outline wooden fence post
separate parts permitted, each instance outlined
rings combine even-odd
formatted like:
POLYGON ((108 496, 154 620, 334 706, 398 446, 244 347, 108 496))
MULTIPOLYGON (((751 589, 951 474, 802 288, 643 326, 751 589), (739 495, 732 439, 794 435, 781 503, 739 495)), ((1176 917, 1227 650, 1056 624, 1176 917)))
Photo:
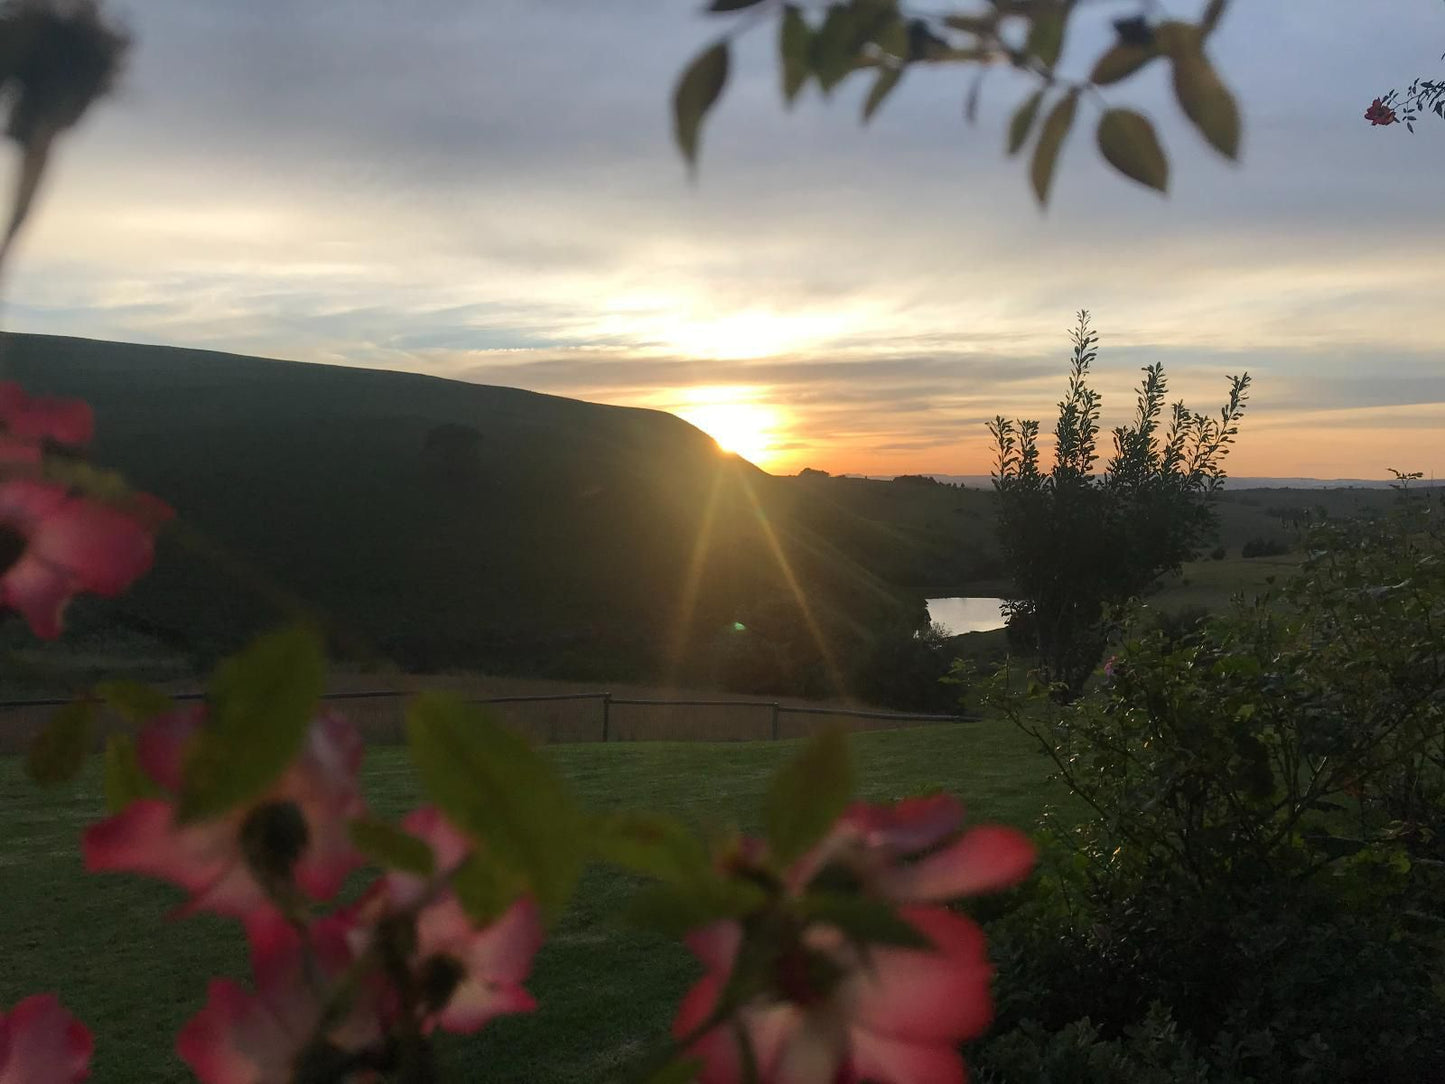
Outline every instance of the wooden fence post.
POLYGON ((610 715, 611 693, 609 692, 601 695, 602 703, 602 740, 604 743, 610 741, 610 715))
POLYGON ((779 740, 780 732, 780 704, 774 701, 771 705, 771 739, 775 741, 779 740))

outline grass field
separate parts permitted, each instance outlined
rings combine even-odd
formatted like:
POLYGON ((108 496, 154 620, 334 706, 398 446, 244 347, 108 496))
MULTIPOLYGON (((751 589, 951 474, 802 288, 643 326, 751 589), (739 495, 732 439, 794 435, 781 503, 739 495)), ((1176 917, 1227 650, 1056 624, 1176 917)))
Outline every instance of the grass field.
MULTIPOLYGON (((5 965, 0 971, 0 1006, 35 991, 56 990, 96 1034, 95 1080, 152 1084, 191 1079, 172 1051, 175 1029, 202 1005, 208 975, 244 975, 243 943, 233 925, 205 915, 172 925, 162 917, 179 896, 167 886, 125 876, 85 876, 78 852, 79 833, 102 809, 96 772, 64 792, 43 793, 26 780, 18 759, 0 759, 0 860, 7 888, 0 926, 5 965)), ((693 961, 680 946, 616 927, 610 920, 630 889, 627 877, 595 868, 587 873, 571 909, 538 957, 529 987, 542 1003, 536 1015, 499 1020, 478 1036, 447 1040, 443 1057, 458 1079, 524 1082, 609 1080, 646 1049, 646 1039, 664 1033, 677 999, 696 975, 693 961)), ((702 823, 736 824, 753 829, 766 780, 794 743, 629 743, 557 746, 547 751, 587 805, 595 809, 642 806, 702 823)), ((991 721, 859 735, 854 742, 864 798, 881 799, 939 786, 963 796, 974 816, 1028 826, 1057 794, 1046 787, 1047 761, 1005 722, 991 721)), ((373 749, 363 772, 374 811, 395 817, 417 800, 416 784, 402 750, 373 749)))

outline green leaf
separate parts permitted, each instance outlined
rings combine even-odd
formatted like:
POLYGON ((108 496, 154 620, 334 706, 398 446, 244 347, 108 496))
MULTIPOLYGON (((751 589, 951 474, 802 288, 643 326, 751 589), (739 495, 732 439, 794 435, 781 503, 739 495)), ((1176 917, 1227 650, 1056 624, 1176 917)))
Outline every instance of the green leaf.
POLYGON ((30 744, 27 760, 27 771, 31 779, 42 786, 52 786, 71 781, 82 769, 91 741, 95 702, 88 700, 77 700, 54 711, 43 729, 30 744))
POLYGON ((683 1058, 672 1061, 646 1078, 644 1084, 694 1084, 706 1064, 699 1058, 683 1058))
POLYGON ((678 938, 693 930, 722 919, 741 919, 763 908, 769 899, 763 889, 751 883, 714 877, 685 884, 652 884, 639 891, 625 909, 623 916, 628 925, 657 932, 671 938, 678 938))
POLYGON ((1075 115, 1078 95, 1076 90, 1058 101, 1046 118, 1031 163, 1031 182, 1040 206, 1047 206, 1058 157, 1063 142, 1069 132, 1075 115))
POLYGON ((805 84, 810 74, 810 63, 812 32, 798 6, 789 4, 785 7, 781 22, 779 51, 781 64, 783 94, 786 104, 791 105, 805 84))
POLYGON ((177 817, 182 823, 219 815, 265 792, 299 754, 324 689, 325 663, 323 644, 314 632, 300 627, 267 634, 218 666, 209 690, 207 719, 187 749, 177 817))
POLYGON ((829 10, 822 27, 812 39, 811 66, 825 95, 853 70, 859 47, 859 23, 853 9, 842 5, 832 5, 829 10))
POLYGON ((1132 75, 1150 61, 1160 55, 1158 49, 1124 43, 1117 43, 1098 58, 1088 78, 1093 84, 1101 86, 1114 84, 1132 75))
POLYGON ((518 874, 502 868, 480 851, 472 854, 453 872, 450 882, 463 908, 471 919, 480 926, 485 926, 499 918, 527 889, 527 881, 518 874))
POLYGON ((864 944, 880 944, 894 947, 932 951, 937 947, 928 937, 898 914, 896 905, 862 896, 815 892, 804 897, 800 904, 803 916, 810 920, 827 923, 840 929, 854 942, 864 944))
POLYGON ((581 818, 573 801, 549 763, 484 709, 440 693, 421 693, 408 707, 407 728, 411 755, 420 772, 424 791, 456 825, 484 846, 493 861, 527 880, 545 915, 554 919, 565 905, 580 872, 586 843, 581 818))
POLYGON ((862 121, 867 124, 881 104, 897 85, 901 79, 904 69, 900 66, 882 67, 874 84, 863 106, 862 121))
POLYGON ((104 790, 107 808, 112 814, 120 812, 135 799, 162 797, 163 792, 142 769, 138 761, 135 743, 129 734, 110 734, 104 753, 104 790))
POLYGON ((1056 63, 1062 49, 1066 25, 1066 17, 1063 8, 1057 4, 1050 4, 1045 7, 1041 5, 1033 17, 1025 46, 1025 53, 1038 59, 1047 68, 1051 70, 1056 63))
POLYGON ((847 739, 841 729, 829 728, 806 744, 800 753, 774 776, 766 795, 764 811, 768 838, 773 854, 780 863, 789 864, 818 842, 844 811, 853 793, 855 781, 847 739))
POLYGON ((674 132, 676 141, 690 167, 696 164, 701 126, 706 115, 720 97, 728 79, 730 56, 728 43, 724 38, 698 55, 681 76, 674 92, 674 132))
POLYGON ((151 686, 138 682, 126 680, 119 680, 99 683, 94 688, 95 695, 117 714, 133 725, 143 724, 160 715, 166 714, 174 708, 174 702, 169 695, 151 686))
POLYGON ((1106 161, 1124 175, 1142 184, 1162 192, 1167 190, 1169 169, 1167 159, 1159 143, 1151 122, 1140 113, 1125 109, 1111 109, 1104 114, 1098 125, 1097 138, 1099 149, 1106 161))
POLYGON ((1013 155, 1019 151, 1027 140, 1042 102, 1044 92, 1041 88, 1025 99, 1015 111, 1010 122, 1007 148, 1008 154, 1013 155))
POLYGON ((376 818, 365 817, 351 820, 347 826, 351 840, 358 850, 380 866, 423 877, 431 877, 435 871, 435 859, 431 848, 427 843, 397 826, 376 818))
POLYGON ((605 816, 594 823, 592 835, 594 853, 604 860, 632 871, 668 881, 682 881, 708 875, 711 871, 707 849, 701 840, 676 820, 657 815, 640 813, 616 813, 605 816))
POLYGON ((1234 98, 1202 51, 1192 50, 1173 57, 1173 72, 1176 97, 1185 113, 1215 149, 1231 160, 1237 159, 1241 128, 1239 111, 1234 98))

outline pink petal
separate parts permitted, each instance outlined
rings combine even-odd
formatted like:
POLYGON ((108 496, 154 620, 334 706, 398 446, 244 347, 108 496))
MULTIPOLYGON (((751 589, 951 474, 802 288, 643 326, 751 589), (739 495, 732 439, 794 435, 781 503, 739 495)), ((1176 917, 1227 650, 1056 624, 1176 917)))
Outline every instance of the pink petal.
POLYGON ((222 979, 209 982, 207 1004, 177 1033, 176 1052, 204 1084, 279 1084, 290 1079, 292 1061, 306 1040, 306 1032, 288 1030, 288 1022, 269 1010, 260 999, 233 982, 222 979))
POLYGON ((725 975, 730 973, 739 947, 743 938, 741 925, 733 921, 718 921, 689 932, 684 939, 686 945, 710 971, 720 971, 725 975))
POLYGON ((892 855, 908 855, 931 848, 958 831, 962 824, 964 812, 962 805, 953 797, 946 795, 909 798, 890 805, 869 805, 857 803, 844 814, 842 821, 855 831, 866 846, 881 849, 892 855))
POLYGON ((42 520, 53 514, 70 499, 64 487, 49 482, 22 478, 9 480, 0 484, 0 521, 28 536, 42 520))
POLYGON ((468 979, 459 984, 445 1007, 436 1019, 439 1026, 450 1032, 467 1034, 477 1031, 496 1016, 534 1011, 538 1005, 526 990, 516 985, 498 985, 468 979))
POLYGON ((935 951, 874 947, 847 983, 842 996, 858 1028, 898 1039, 939 1044, 955 1043, 982 1033, 993 1019, 989 985, 994 971, 988 960, 984 935, 972 921, 940 907, 909 907, 899 913, 934 943, 935 951))
POLYGON ((152 534, 131 517, 115 508, 85 499, 72 498, 41 519, 31 533, 29 553, 49 564, 67 571, 81 588, 105 596, 117 595, 151 567, 154 551, 152 534))
POLYGON ((847 1056, 848 1037, 844 1022, 833 1012, 825 1010, 810 1012, 802 1016, 797 1025, 789 1030, 775 1054, 760 1048, 764 1045, 756 1041, 759 1037, 754 1029, 755 1050, 763 1077, 774 1084, 834 1084, 847 1056))
POLYGON ((80 586, 67 572, 38 560, 29 550, 0 577, 0 604, 21 614, 37 637, 44 639, 55 639, 62 633, 64 610, 80 586))
POLYGON ((1021 882, 1033 868, 1036 849, 1023 833, 1004 826, 982 826, 973 829, 949 846, 914 863, 890 868, 879 876, 878 888, 891 898, 902 901, 941 901, 1005 889, 1021 882))
POLYGON ((303 754, 282 779, 271 799, 294 801, 307 821, 310 842, 293 870, 297 885, 315 900, 327 900, 335 895, 351 872, 365 862, 351 841, 348 823, 366 812, 357 777, 363 750, 361 739, 351 724, 335 713, 326 713, 312 725, 303 754))
POLYGON ((954 1046, 916 1044, 854 1030, 852 1051, 852 1066, 854 1078, 876 1084, 965 1084, 967 1076, 963 1060, 954 1046))
POLYGON ((0 383, 0 421, 12 435, 28 439, 50 439, 65 445, 84 445, 91 440, 94 428, 92 408, 82 400, 50 397, 29 397, 21 386, 13 382, 0 383))
POLYGON ((39 445, 32 441, 18 438, 13 436, 0 434, 0 462, 9 467, 22 466, 34 467, 39 465, 43 457, 43 452, 39 445))
POLYGON ((140 765, 155 783, 172 792, 179 792, 182 782, 182 771, 188 742, 205 720, 205 708, 201 705, 192 705, 174 710, 151 720, 137 738, 137 758, 140 765))
POLYGON ((25 998, 0 1018, 0 1084, 70 1084, 88 1077, 93 1041, 89 1031, 64 1008, 54 994, 39 994, 25 998))
POLYGON ((141 873, 170 881, 195 894, 182 913, 205 909, 242 918, 267 904, 266 897, 245 866, 240 850, 237 815, 178 828, 174 821, 172 805, 164 800, 142 799, 132 802, 124 811, 87 828, 82 838, 83 854, 88 871, 117 871, 141 873))
POLYGON ((437 807, 428 806, 414 810, 403 819, 402 826, 409 833, 427 843, 434 853, 437 871, 443 873, 454 870, 474 848, 469 838, 447 820, 437 807))

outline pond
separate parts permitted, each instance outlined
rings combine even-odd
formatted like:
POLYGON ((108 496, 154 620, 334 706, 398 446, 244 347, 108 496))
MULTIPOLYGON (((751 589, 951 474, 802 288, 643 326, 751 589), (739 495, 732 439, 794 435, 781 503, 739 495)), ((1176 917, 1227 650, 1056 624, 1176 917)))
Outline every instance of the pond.
POLYGON ((1006 600, 992 597, 956 597, 926 599, 929 620, 940 626, 950 635, 960 635, 965 633, 994 630, 1004 627, 1002 607, 1006 600))

